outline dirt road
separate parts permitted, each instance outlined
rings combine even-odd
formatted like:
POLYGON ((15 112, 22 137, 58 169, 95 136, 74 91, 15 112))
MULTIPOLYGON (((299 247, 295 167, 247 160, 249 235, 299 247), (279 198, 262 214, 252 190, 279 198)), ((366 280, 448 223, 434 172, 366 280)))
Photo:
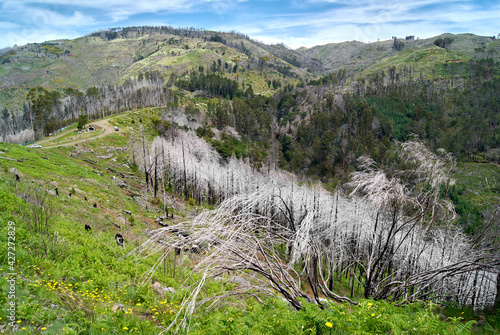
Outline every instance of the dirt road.
POLYGON ((68 133, 63 133, 59 135, 52 137, 47 138, 41 141, 36 143, 42 145, 42 148, 52 148, 62 146, 66 147, 71 146, 75 144, 93 140, 107 135, 110 133, 115 132, 114 128, 109 123, 109 119, 106 119, 91 123, 103 128, 104 132, 94 135, 96 136, 89 137, 82 139, 77 139, 73 141, 60 144, 54 144, 49 142, 51 142, 67 134, 68 133), (49 143, 48 145, 44 145, 44 143, 49 143))

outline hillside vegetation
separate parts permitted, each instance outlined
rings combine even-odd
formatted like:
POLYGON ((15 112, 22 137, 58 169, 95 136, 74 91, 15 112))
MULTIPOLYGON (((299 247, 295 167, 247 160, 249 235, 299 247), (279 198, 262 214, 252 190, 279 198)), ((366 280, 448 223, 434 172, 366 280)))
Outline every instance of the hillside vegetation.
MULTIPOLYGON (((14 328, 9 327, 5 308, 1 316, 2 330, 48 334, 159 333, 174 322, 175 328, 182 325, 180 318, 187 307, 185 299, 202 276, 191 271, 191 266, 201 261, 202 255, 186 252, 177 257, 174 252, 163 254, 164 260, 155 265, 156 257, 162 257, 162 251, 156 252, 144 259, 135 257, 133 250, 149 239, 151 231, 159 227, 155 218, 165 215, 165 210, 174 217, 166 220, 172 230, 177 226, 187 230, 195 212, 212 210, 211 199, 196 197, 197 192, 191 189, 187 199, 182 180, 160 185, 157 197, 153 196, 154 182, 148 192, 140 166, 134 165, 130 144, 137 140, 137 154, 141 151, 140 137, 153 140, 156 131, 151 127, 162 110, 149 109, 125 114, 106 121, 119 127, 120 131, 68 147, 42 148, 35 149, 6 144, 1 145, 2 156, 17 160, 1 160, 2 221, 16 223, 16 282, 17 322, 14 328), (48 220, 34 221, 32 214, 39 204, 40 198, 44 200, 48 220), (119 232, 126 240, 125 249, 117 246, 114 236, 119 232), (42 228, 34 228, 34 222, 40 222, 42 228), (85 228, 86 224, 92 228, 89 232, 85 228)), ((475 329, 481 333, 494 333, 494 321, 480 322, 482 328, 474 328, 475 316, 471 309, 444 309, 433 304, 416 302, 401 308, 389 302, 362 299, 359 285, 352 297, 360 302, 357 306, 330 301, 324 310, 303 300, 301 311, 293 311, 282 300, 264 296, 255 301, 250 294, 246 300, 227 300, 208 314, 201 309, 190 317, 189 334, 230 333, 349 333, 363 332, 372 333, 405 332, 417 334, 440 333, 468 333, 475 329)), ((240 288, 241 279, 233 274, 222 280, 208 280, 200 292, 201 301, 217 292, 240 288)), ((334 282, 335 291, 349 295, 349 280, 341 274, 334 282)), ((10 271, 6 260, 2 267, 3 286, 10 271)), ((2 241, 6 243, 7 225, 2 225, 2 241)), ((76 130, 71 128, 65 131, 76 140, 76 130)), ((1 295, 3 305, 7 304, 7 295, 1 295)), ((172 148, 182 152, 180 144, 172 148)), ((181 156, 172 156, 182 164, 181 156)), ((135 155, 138 165, 142 157, 135 155)), ((165 137, 169 138, 170 131, 166 129, 165 137)))
POLYGON ((41 86, 49 89, 70 87, 85 90, 90 87, 121 83, 129 78, 138 76, 140 72, 159 70, 166 75, 172 73, 181 74, 188 70, 202 66, 207 69, 220 60, 233 68, 237 64, 241 71, 234 71, 242 81, 252 84, 257 92, 266 91, 262 76, 266 80, 294 78, 311 79, 316 75, 322 75, 343 69, 356 74, 368 74, 378 70, 403 63, 417 68, 427 74, 437 64, 450 60, 467 62, 476 56, 499 58, 500 43, 488 37, 483 37, 470 34, 453 35, 447 34, 427 39, 400 40, 403 45, 396 50, 393 40, 369 43, 353 42, 336 43, 305 49, 292 50, 282 45, 266 45, 250 39, 245 35, 230 32, 226 33, 189 29, 138 27, 98 32, 78 39, 51 41, 3 50, 0 62, 0 74, 1 82, 0 103, 8 108, 18 107, 23 100, 10 92, 19 90, 25 93, 30 88, 41 86), (451 38, 452 42, 443 49, 432 43, 440 38, 451 38), (259 74, 257 78, 250 75, 255 72, 259 74), (247 68, 250 73, 240 73, 247 68))
POLYGON ((259 91, 265 91, 265 84, 261 77, 272 79, 280 79, 280 72, 286 71, 284 77, 306 76, 306 71, 296 67, 274 56, 251 41, 247 37, 233 33, 222 33, 169 28, 161 29, 145 27, 125 29, 116 31, 97 33, 73 40, 54 41, 17 47, 3 54, 0 69, 1 86, 0 103, 9 108, 18 106, 23 102, 8 94, 9 89, 17 89, 25 92, 30 88, 41 86, 47 89, 70 88, 85 90, 91 87, 119 84, 130 78, 137 77, 140 72, 160 70, 166 77, 169 73, 182 74, 192 69, 202 67, 207 70, 220 61, 231 79, 237 76, 242 81, 252 85, 259 91), (252 77, 251 73, 258 70, 259 78, 252 77), (245 73, 246 68, 253 70, 245 73))

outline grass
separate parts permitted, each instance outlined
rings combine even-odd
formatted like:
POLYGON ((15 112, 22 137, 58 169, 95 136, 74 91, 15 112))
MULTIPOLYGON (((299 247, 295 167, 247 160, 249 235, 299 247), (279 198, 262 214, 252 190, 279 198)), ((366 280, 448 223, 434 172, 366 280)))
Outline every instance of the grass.
POLYGON ((434 304, 416 303, 403 307, 395 306, 394 303, 366 300, 362 300, 358 306, 354 306, 343 304, 332 304, 325 310, 319 309, 317 305, 305 303, 303 310, 296 312, 290 310, 286 304, 271 300, 267 306, 263 305, 252 304, 245 310, 234 309, 209 315, 205 318, 191 320, 192 327, 190 329, 190 334, 334 334, 457 334, 461 333, 465 334, 472 329, 475 321, 470 321, 460 326, 460 318, 450 318, 447 323, 440 321, 439 317, 435 312, 437 308, 434 304))
MULTIPOLYGON (((154 228, 153 213, 139 206, 121 189, 111 182, 112 172, 106 170, 107 166, 123 173, 130 173, 121 165, 127 163, 127 156, 118 153, 116 161, 92 159, 97 163, 92 165, 70 156, 71 148, 57 148, 40 151, 14 145, 0 144, 0 149, 6 150, 4 156, 23 159, 23 162, 2 161, 0 194, 2 195, 1 220, 12 220, 16 223, 18 242, 16 271, 18 275, 17 297, 18 303, 17 319, 21 321, 18 326, 19 331, 23 326, 27 333, 37 333, 56 334, 78 332, 106 334, 112 332, 127 333, 136 329, 144 334, 154 333, 161 321, 157 321, 150 309, 160 306, 160 298, 156 299, 147 286, 139 289, 139 276, 152 264, 136 264, 124 255, 142 240, 140 232, 147 226, 154 228), (20 213, 26 206, 22 200, 14 195, 11 168, 15 168, 21 179, 16 186, 18 190, 38 187, 51 190, 58 186, 60 197, 50 196, 58 215, 55 220, 51 233, 56 232, 64 247, 59 252, 60 256, 56 259, 42 257, 35 236, 30 235, 20 213), (122 226, 122 233, 126 238, 129 245, 125 251, 117 247, 114 241, 115 226, 113 222, 122 226), (135 226, 125 224, 119 219, 124 215, 122 210, 130 210, 137 219, 135 226), (122 303, 127 307, 125 312, 111 312, 115 303, 122 303), (83 228, 84 222, 92 225, 92 233, 87 233, 83 228), (59 305, 56 309, 51 309, 50 304, 59 305), (76 190, 73 196, 69 197, 70 190, 76 190), (91 203, 97 203, 98 207, 94 208, 91 203), (68 320, 61 323, 61 318, 68 320)), ((122 136, 114 134, 93 142, 94 151, 104 155, 106 148, 102 145, 125 145, 128 141, 122 136)), ((154 277, 165 285, 179 287, 177 280, 159 274, 154 277)), ((2 225, 2 243, 6 243, 6 226, 2 225)), ((0 323, 6 323, 6 310, 2 309, 0 323)), ((0 273, 5 277, 7 263, 2 263, 0 273)), ((172 308, 162 308, 162 312, 170 317, 172 308)), ((1 293, 2 305, 6 300, 6 295, 1 293)), ((2 286, 6 284, 2 278, 2 286)), ((166 297, 161 300, 165 303, 166 297)))
MULTIPOLYGON (((25 101, 27 93, 28 93, 28 89, 26 89, 15 87, 9 88, 0 88, 0 106, 7 107, 10 111, 12 108, 16 108, 20 105, 22 105, 22 102, 25 101)), ((1 74, 0 72, 0 76, 2 76, 1 74)))
POLYGON ((394 66, 399 69, 404 66, 412 66, 416 72, 420 73, 424 76, 430 78, 432 75, 432 70, 436 68, 437 65, 443 64, 448 60, 459 60, 465 62, 467 62, 471 57, 458 50, 448 50, 432 45, 430 46, 426 46, 420 49, 406 49, 395 55, 382 60, 366 70, 365 74, 373 73, 394 66))
POLYGON ((492 204, 500 204, 500 166, 496 164, 486 163, 460 162, 457 166, 457 170, 453 177, 457 180, 456 184, 458 189, 463 192, 463 197, 481 208, 484 208, 492 204))

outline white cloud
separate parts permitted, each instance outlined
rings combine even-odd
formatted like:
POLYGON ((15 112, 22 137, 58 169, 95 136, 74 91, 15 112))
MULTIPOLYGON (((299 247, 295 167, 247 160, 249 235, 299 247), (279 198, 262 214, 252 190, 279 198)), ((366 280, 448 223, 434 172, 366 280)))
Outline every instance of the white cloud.
POLYGON ((323 11, 319 13, 304 7, 302 13, 290 15, 271 15, 260 20, 245 24, 240 24, 236 29, 244 32, 261 41, 275 43, 280 41, 294 48, 350 40, 355 40, 366 42, 388 39, 393 35, 403 37, 409 35, 424 37, 430 37, 446 32, 467 32, 490 35, 496 32, 487 32, 493 28, 500 15, 500 11, 497 6, 486 10, 464 10, 463 6, 476 7, 468 1, 461 1, 447 0, 442 1, 430 0, 417 0, 412 2, 365 0, 316 1, 312 0, 305 3, 310 6, 320 2, 341 5, 322 7, 323 11))
POLYGON ((115 22, 127 19, 128 17, 136 14, 153 13, 166 11, 167 12, 197 12, 202 10, 211 11, 217 14, 227 11, 239 3, 245 2, 245 0, 231 1, 233 0, 169 0, 151 1, 129 0, 109 0, 105 1, 99 0, 20 0, 15 2, 11 1, 7 1, 8 7, 15 8, 31 8, 40 7, 61 8, 81 8, 82 10, 94 12, 107 17, 112 18, 115 22))
MULTIPOLYGON (((270 6, 273 10, 267 11, 266 2, 258 2, 262 7, 257 8, 255 4, 250 2, 239 8, 243 0, 170 0, 151 1, 130 0, 5 0, 0 6, 0 28, 14 36, 24 29, 24 35, 36 37, 38 30, 47 32, 46 36, 54 36, 57 29, 64 36, 73 36, 74 31, 86 32, 116 26, 132 25, 130 19, 145 25, 152 25, 145 16, 137 17, 141 14, 156 13, 151 19, 162 22, 162 14, 182 13, 184 18, 189 19, 192 13, 208 12, 220 16, 218 21, 199 28, 228 31, 236 30, 267 43, 284 43, 293 47, 304 45, 309 46, 349 40, 374 41, 378 39, 387 39, 394 35, 398 36, 413 35, 424 37, 447 32, 468 32, 491 35, 496 32, 489 30, 497 26, 496 22, 500 16, 500 5, 486 7, 471 0, 417 0, 405 2, 398 0, 309 0, 303 1, 293 0, 283 5, 283 10, 270 6), (241 11, 244 6, 245 12, 241 11)), ((199 16, 192 16, 194 20, 179 24, 187 26, 199 26, 199 16)), ((0 47, 6 46, 6 34, 0 37, 0 47)))
POLYGON ((4 21, 0 21, 0 29, 4 30, 19 29, 22 27, 18 24, 11 22, 4 21))
POLYGON ((2 39, 2 43, 4 46, 23 45, 30 43, 39 43, 52 40, 65 39, 72 39, 81 35, 75 31, 67 31, 62 33, 58 30, 53 30, 45 29, 43 30, 22 30, 14 32, 13 31, 3 34, 2 39))
POLYGON ((36 7, 31 7, 25 4, 9 1, 7 1, 2 4, 0 11, 0 23, 3 33, 0 37, 0 47, 12 46, 13 44, 21 45, 34 42, 41 42, 52 39, 73 38, 80 36, 79 29, 90 26, 97 22, 94 18, 79 11, 75 11, 67 13, 60 12, 60 7, 56 6, 36 7))
POLYGON ((62 14, 47 10, 40 9, 36 9, 25 14, 24 21, 36 27, 78 27, 91 25, 95 23, 95 19, 89 16, 83 14, 77 11, 70 16, 62 14))

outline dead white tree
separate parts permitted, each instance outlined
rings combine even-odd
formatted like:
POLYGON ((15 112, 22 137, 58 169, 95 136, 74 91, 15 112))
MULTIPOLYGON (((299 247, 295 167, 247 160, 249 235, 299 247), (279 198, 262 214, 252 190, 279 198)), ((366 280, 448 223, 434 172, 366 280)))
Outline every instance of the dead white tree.
POLYGON ((377 166, 374 161, 367 157, 360 157, 361 172, 353 173, 349 186, 353 188, 351 195, 358 194, 366 204, 365 208, 372 208, 373 229, 366 253, 357 263, 363 269, 365 297, 401 299, 403 297, 409 300, 431 298, 442 299, 456 296, 459 285, 450 289, 449 282, 454 281, 460 276, 481 273, 488 277, 493 265, 485 262, 485 253, 475 249, 465 235, 452 226, 454 215, 453 205, 441 196, 443 190, 447 190, 455 182, 450 176, 455 163, 452 156, 441 150, 439 155, 434 154, 418 141, 410 141, 398 145, 399 155, 406 167, 404 170, 388 172, 377 166))
POLYGON ((344 195, 340 187, 333 195, 318 186, 310 186, 296 182, 290 175, 277 172, 264 176, 234 158, 224 161, 203 141, 191 133, 181 133, 174 142, 157 139, 157 147, 165 151, 160 155, 168 158, 168 163, 161 165, 180 194, 187 185, 204 199, 214 197, 219 204, 216 210, 203 213, 191 223, 163 228, 152 233, 152 237, 136 251, 142 257, 162 255, 147 276, 152 276, 157 267, 170 252, 188 251, 199 252, 195 270, 204 275, 184 301, 185 310, 184 321, 189 320, 189 314, 201 306, 196 294, 208 279, 230 273, 251 283, 244 288, 236 285, 239 291, 223 292, 201 301, 202 305, 235 295, 259 297, 259 293, 277 292, 295 308, 301 308, 299 297, 321 304, 320 294, 341 301, 356 302, 335 293, 337 282, 346 277, 353 297, 356 286, 363 288, 365 296, 378 299, 409 300, 424 299, 453 300, 460 304, 486 306, 493 303, 496 292, 496 283, 493 274, 495 263, 469 239, 451 224, 454 212, 452 204, 441 197, 441 191, 454 183, 449 174, 455 162, 445 153, 434 154, 417 141, 399 144, 399 156, 405 170, 384 170, 367 157, 360 159, 360 171, 353 174, 349 186, 352 191, 350 196, 344 195), (300 280, 305 280, 313 292, 312 297, 300 290, 300 280))

